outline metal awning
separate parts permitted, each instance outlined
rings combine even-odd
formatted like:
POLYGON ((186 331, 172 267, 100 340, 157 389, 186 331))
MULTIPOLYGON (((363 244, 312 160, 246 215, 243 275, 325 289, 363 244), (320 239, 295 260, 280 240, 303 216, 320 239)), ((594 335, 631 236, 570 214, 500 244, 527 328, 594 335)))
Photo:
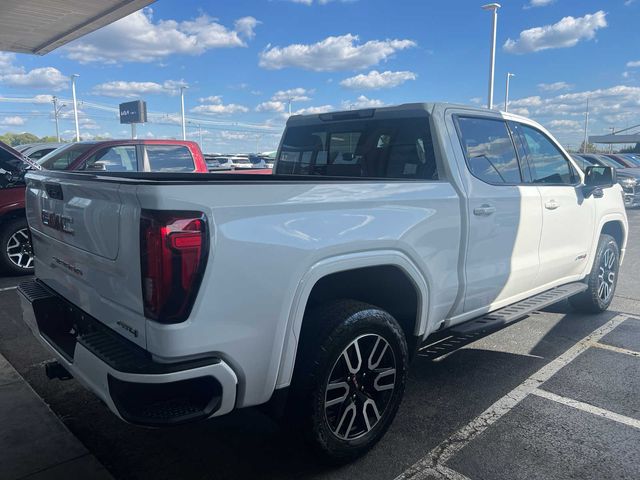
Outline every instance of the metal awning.
POLYGON ((43 55, 69 42, 116 21, 154 2, 154 0, 0 0, 0 51, 5 51, 43 55))
POLYGON ((589 143, 598 144, 625 144, 640 143, 640 134, 618 135, 620 134, 612 134, 608 135, 603 135, 589 136, 589 143))

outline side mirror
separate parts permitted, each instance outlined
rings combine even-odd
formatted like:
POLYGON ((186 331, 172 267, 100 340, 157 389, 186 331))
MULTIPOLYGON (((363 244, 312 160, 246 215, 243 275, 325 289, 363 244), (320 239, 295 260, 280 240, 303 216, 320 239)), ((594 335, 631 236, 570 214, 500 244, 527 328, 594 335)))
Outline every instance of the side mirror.
POLYGON ((587 198, 592 195, 597 198, 603 197, 602 189, 611 187, 617 183, 617 175, 615 169, 609 166, 587 166, 585 170, 585 176, 583 190, 585 198, 587 198))

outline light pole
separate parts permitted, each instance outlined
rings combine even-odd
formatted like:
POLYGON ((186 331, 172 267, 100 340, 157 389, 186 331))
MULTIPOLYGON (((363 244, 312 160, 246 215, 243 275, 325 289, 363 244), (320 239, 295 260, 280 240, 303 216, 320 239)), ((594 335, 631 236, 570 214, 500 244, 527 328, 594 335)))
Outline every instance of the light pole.
POLYGON ((75 79, 80 76, 77 74, 71 74, 72 82, 72 95, 74 110, 75 127, 76 135, 76 142, 80 142, 80 136, 79 127, 78 114, 76 94, 75 79))
POLYGON ((292 114, 292 104, 293 98, 289 97, 291 98, 288 98, 288 112, 289 118, 292 114))
POLYGON ((497 22, 497 10, 502 6, 497 3, 490 3, 481 7, 485 10, 492 11, 493 24, 492 29, 491 39, 490 62, 489 84, 488 103, 488 108, 493 109, 494 76, 495 68, 495 48, 496 44, 497 22))
POLYGON ((583 148, 583 153, 587 153, 588 137, 589 112, 589 97, 587 97, 586 109, 585 116, 584 137, 583 148))
POLYGON ((67 105, 62 103, 59 107, 58 104, 58 99, 55 95, 52 99, 54 110, 54 115, 56 131, 56 136, 58 144, 61 141, 59 131, 59 114, 62 109, 67 105))
POLYGON ((510 78, 515 76, 515 74, 511 73, 507 73, 506 79, 506 83, 505 104, 504 112, 508 112, 509 95, 510 79, 510 78))
POLYGON ((184 96, 184 92, 188 87, 184 85, 180 87, 181 101, 181 109, 182 131, 182 139, 186 141, 186 128, 185 113, 184 96))

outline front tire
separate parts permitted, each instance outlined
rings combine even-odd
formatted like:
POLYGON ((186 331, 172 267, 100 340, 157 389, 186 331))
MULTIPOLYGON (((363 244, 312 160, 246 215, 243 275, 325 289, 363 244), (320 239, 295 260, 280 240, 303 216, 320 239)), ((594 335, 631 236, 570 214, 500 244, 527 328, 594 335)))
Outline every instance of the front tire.
POLYGON ((0 226, 0 267, 4 272, 15 275, 21 275, 32 274, 34 271, 34 258, 31 240, 31 235, 25 218, 18 218, 13 220, 8 221, 0 226))
POLYGON ((589 288, 581 293, 570 298, 570 302, 576 310, 588 313, 599 313, 607 310, 613 299, 617 284, 619 269, 619 248, 614 238, 607 234, 602 234, 600 237, 592 269, 589 275, 585 280, 589 288))
POLYGON ((332 463, 344 463, 363 455, 379 441, 392 422, 403 397, 409 357, 407 343, 401 327, 389 313, 368 304, 344 299, 313 310, 304 320, 308 328, 303 329, 292 387, 292 405, 304 434, 324 459, 332 463))

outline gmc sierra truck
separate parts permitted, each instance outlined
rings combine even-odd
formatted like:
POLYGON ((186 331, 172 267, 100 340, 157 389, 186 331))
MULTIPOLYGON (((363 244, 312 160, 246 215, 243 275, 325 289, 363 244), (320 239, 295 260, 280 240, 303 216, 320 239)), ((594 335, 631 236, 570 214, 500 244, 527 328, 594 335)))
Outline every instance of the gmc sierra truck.
POLYGON ((482 109, 436 103, 290 117, 281 141, 272 175, 125 173, 40 171, 28 174, 26 209, 34 245, 36 278, 19 286, 25 321, 58 361, 49 368, 52 377, 70 374, 96 394, 119 418, 134 424, 157 427, 224 415, 237 408, 277 404, 326 458, 344 462, 366 452, 386 432, 400 405, 411 355, 435 332, 469 333, 500 328, 567 297, 578 311, 600 312, 608 308, 614 294, 628 230, 622 192, 611 167, 591 166, 583 173, 556 140, 539 124, 515 115, 482 109))

